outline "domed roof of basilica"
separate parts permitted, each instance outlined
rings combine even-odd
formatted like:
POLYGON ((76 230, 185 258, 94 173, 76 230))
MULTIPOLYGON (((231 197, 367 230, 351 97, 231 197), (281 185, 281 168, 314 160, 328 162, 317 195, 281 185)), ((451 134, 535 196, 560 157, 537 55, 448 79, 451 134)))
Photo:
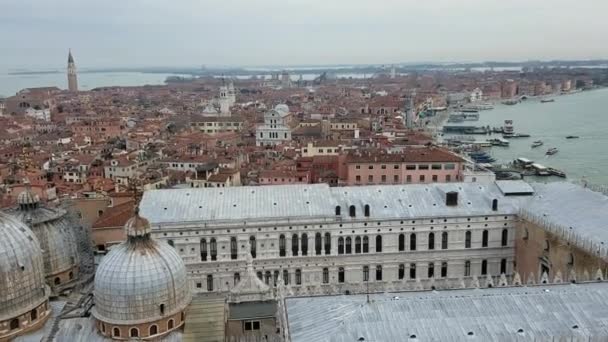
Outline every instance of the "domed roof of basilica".
POLYGON ((38 196, 32 192, 28 185, 25 190, 18 195, 18 207, 8 211, 8 213, 28 225, 36 235, 43 251, 43 256, 45 271, 47 276, 69 270, 78 264, 78 254, 74 229, 79 224, 71 220, 66 210, 59 208, 51 208, 41 205, 38 196))
POLYGON ((173 247, 164 242, 151 238, 149 222, 137 213, 124 225, 127 235, 127 241, 112 248, 108 254, 103 258, 96 271, 94 286, 94 293, 95 305, 93 309, 93 314, 96 319, 110 324, 135 324, 152 322, 184 310, 192 300, 184 262, 173 247))
POLYGON ((42 250, 35 235, 25 224, 5 213, 0 211, 0 321, 16 317, 35 308, 47 300, 51 290, 46 286, 45 282, 42 250))

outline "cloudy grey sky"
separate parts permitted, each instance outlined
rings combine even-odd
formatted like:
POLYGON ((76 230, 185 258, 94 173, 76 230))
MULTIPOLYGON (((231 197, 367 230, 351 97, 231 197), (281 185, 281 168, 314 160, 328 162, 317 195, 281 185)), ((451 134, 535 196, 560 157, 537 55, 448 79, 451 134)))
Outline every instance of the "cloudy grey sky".
POLYGON ((608 58, 608 22, 605 18, 608 8, 608 0, 304 0, 0 0, 0 69, 64 67, 68 48, 72 47, 78 67, 232 65, 311 64, 353 64, 431 61, 457 61, 608 58))

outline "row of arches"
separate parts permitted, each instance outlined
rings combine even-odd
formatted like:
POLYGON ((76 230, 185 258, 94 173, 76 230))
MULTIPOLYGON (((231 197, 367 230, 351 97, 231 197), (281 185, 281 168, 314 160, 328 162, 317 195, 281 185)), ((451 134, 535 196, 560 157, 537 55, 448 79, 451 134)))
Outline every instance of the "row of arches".
MULTIPOLYGON (((369 236, 356 236, 354 239, 354 253, 356 254, 365 253, 369 253, 369 236)), ((338 242, 338 254, 352 254, 353 252, 352 246, 353 240, 350 236, 345 237, 339 237, 338 242)), ((382 235, 377 235, 375 239, 375 252, 382 252, 382 235)))
MULTIPOLYGON (((316 232, 314 240, 314 255, 331 254, 331 234, 327 232, 323 234, 316 232)), ((308 255, 308 233, 303 233, 300 237, 297 233, 292 235, 291 240, 292 256, 297 256, 301 253, 302 257, 308 255)), ((200 245, 201 261, 207 261, 209 257, 211 261, 217 260, 217 243, 215 238, 211 238, 209 244, 205 238, 201 238, 200 245)), ((352 254, 352 237, 341 237, 338 240, 338 254, 352 254)), ((367 235, 362 238, 358 236, 355 239, 355 253, 369 253, 369 241, 367 235)), ((279 238, 279 255, 283 257, 287 256, 287 237, 282 233, 279 238)), ((238 242, 236 237, 231 237, 230 242, 230 251, 231 259, 235 260, 238 256, 238 242)), ((253 258, 257 258, 257 244, 255 236, 250 236, 249 240, 250 248, 250 252, 253 258)), ((428 232, 428 249, 433 251, 436 247, 436 241, 435 232, 428 232)), ((398 237, 398 251, 406 251, 406 234, 401 233, 398 237)), ((440 234, 440 249, 448 249, 448 232, 445 231, 440 234)), ((481 248, 489 247, 489 230, 482 230, 481 248)), ((508 245, 509 234, 508 229, 504 228, 501 233, 501 242, 500 246, 504 247, 508 245)), ((415 251, 417 244, 417 233, 411 233, 409 239, 409 250, 415 251)), ((465 233, 465 248, 472 248, 472 231, 468 229, 465 233)), ((382 252, 382 236, 378 235, 376 238, 376 252, 382 252)), ((60 284, 60 280, 56 277, 55 282, 56 285, 60 284)), ((171 239, 168 243, 173 246, 171 239)))
MULTIPOLYGON (((159 324, 151 324, 147 329, 148 336, 144 337, 152 337, 159 334, 159 324)), ((131 327, 128 331, 128 337, 132 338, 136 338, 143 337, 141 334, 140 328, 136 327, 131 327)), ((175 321, 172 317, 171 319, 167 320, 166 327, 167 327, 166 331, 170 331, 176 327, 175 321)), ((112 327, 112 337, 122 337, 122 330, 118 327, 112 327)), ((104 335, 106 334, 106 325, 102 321, 101 326, 101 330, 104 335)), ((183 322, 184 318, 184 313, 182 312, 181 316, 183 322)))

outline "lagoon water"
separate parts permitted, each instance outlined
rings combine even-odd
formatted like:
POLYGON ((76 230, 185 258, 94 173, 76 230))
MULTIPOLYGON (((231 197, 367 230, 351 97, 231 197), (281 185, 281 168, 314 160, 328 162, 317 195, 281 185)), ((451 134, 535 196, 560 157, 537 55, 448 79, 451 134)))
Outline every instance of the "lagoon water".
MULTIPOLYGON (((165 79, 172 74, 141 73, 137 72, 98 72, 90 73, 79 73, 78 78, 79 88, 82 90, 89 90, 97 87, 110 86, 125 86, 154 85, 164 84, 165 79)), ((11 96, 21 89, 32 87, 38 87, 55 86, 62 89, 67 88, 67 77, 65 73, 57 73, 18 75, 12 75, 6 72, 0 71, 0 97, 5 96, 11 96)))
MULTIPOLYGON (((507 163, 519 157, 524 157, 535 161, 548 167, 552 167, 566 172, 568 179, 578 181, 583 179, 593 184, 608 185, 608 89, 599 89, 574 94, 554 97, 555 102, 541 103, 538 99, 528 100, 514 106, 498 105, 492 110, 480 111, 480 121, 471 123, 477 126, 501 127, 506 119, 512 119, 515 133, 530 133, 530 138, 509 139, 510 147, 491 147, 490 154, 501 163, 507 163), (546 157, 545 152, 552 147, 559 148, 559 153, 546 157), (542 140, 545 145, 532 149, 531 145, 534 140, 542 140), (565 139, 569 135, 580 136, 580 139, 565 139)), ((476 140, 486 140, 487 136, 476 136, 476 140)), ((493 137, 501 137, 494 133, 493 137)))

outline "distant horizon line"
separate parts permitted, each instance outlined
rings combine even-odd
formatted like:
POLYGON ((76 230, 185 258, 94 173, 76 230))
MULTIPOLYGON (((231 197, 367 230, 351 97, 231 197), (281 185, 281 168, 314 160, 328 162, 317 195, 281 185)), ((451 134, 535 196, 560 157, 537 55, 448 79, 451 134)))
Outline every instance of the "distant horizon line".
MULTIPOLYGON (((210 64, 188 65, 178 65, 120 66, 91 66, 82 68, 78 71, 85 72, 105 72, 116 71, 120 72, 153 70, 157 69, 192 70, 202 71, 207 70, 234 70, 261 69, 258 71, 266 71, 289 70, 307 68, 314 68, 319 69, 326 68, 331 69, 338 68, 353 69, 360 68, 403 67, 428 66, 448 67, 452 66, 457 67, 491 67, 512 66, 545 65, 555 63, 563 65, 581 65, 581 63, 604 64, 608 64, 608 58, 596 59, 533 59, 513 61, 488 60, 482 61, 432 61, 373 63, 346 63, 324 64, 252 64, 232 65, 210 64)), ((9 68, 4 70, 8 75, 30 74, 28 73, 39 74, 46 73, 48 74, 64 72, 65 67, 20 67, 18 68, 9 68)), ((75 63, 78 65, 77 58, 75 63)))

